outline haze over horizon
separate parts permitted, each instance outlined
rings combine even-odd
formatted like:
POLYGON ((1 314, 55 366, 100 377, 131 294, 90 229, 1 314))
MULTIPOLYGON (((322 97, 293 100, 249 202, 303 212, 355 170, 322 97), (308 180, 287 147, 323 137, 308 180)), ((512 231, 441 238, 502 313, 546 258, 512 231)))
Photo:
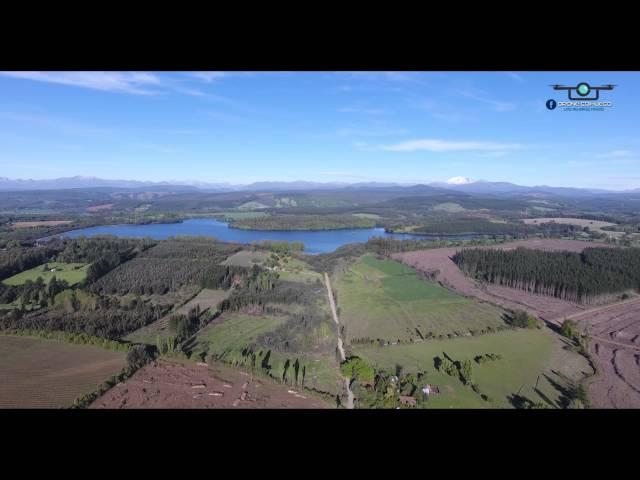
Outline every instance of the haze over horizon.
POLYGON ((265 181, 358 182, 381 182, 415 184, 465 179, 509 182, 519 185, 624 190, 640 187, 640 140, 636 135, 636 120, 640 100, 634 94, 634 85, 640 85, 640 74, 633 72, 352 72, 176 72, 164 73, 72 72, 0 72, 0 142, 3 178, 40 180, 79 176, 142 181, 229 183, 234 185, 265 181), (545 108, 548 98, 562 99, 549 84, 575 85, 583 80, 592 85, 615 84, 615 89, 606 96, 615 106, 602 112, 567 112, 545 108))

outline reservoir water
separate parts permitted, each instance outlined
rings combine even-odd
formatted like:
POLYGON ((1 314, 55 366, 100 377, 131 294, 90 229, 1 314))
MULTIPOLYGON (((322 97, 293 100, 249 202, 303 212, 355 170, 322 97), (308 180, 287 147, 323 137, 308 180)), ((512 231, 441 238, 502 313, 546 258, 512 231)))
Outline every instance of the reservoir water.
POLYGON ((227 223, 211 219, 189 219, 179 223, 134 225, 130 224, 97 226, 66 232, 60 235, 72 238, 82 236, 89 237, 99 235, 109 235, 139 238, 147 237, 158 240, 181 236, 202 236, 213 237, 222 241, 245 243, 249 244, 266 240, 272 240, 299 241, 304 243, 304 252, 311 254, 332 252, 344 244, 366 242, 369 238, 376 237, 403 239, 448 239, 455 240, 476 238, 482 236, 473 234, 453 235, 432 235, 390 234, 385 232, 383 228, 354 229, 312 231, 273 231, 243 230, 229 227, 227 223))

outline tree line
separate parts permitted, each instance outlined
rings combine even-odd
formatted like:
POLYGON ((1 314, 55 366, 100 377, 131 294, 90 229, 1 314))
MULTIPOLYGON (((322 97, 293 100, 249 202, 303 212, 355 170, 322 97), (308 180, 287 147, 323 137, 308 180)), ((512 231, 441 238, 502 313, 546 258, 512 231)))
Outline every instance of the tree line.
POLYGON ((368 218, 357 217, 352 215, 309 215, 287 214, 278 214, 265 217, 259 217, 239 219, 231 223, 230 227, 242 229, 259 230, 326 230, 360 228, 373 228, 376 224, 375 220, 368 218))
POLYGON ((25 246, 18 243, 13 243, 7 246, 6 250, 0 251, 0 279, 5 279, 23 271, 27 270, 42 264, 48 261, 65 247, 61 241, 52 241, 41 247, 25 246))
POLYGON ((608 299, 611 295, 629 289, 640 289, 640 248, 587 248, 582 253, 568 252, 550 252, 528 249, 520 247, 515 250, 507 251, 495 249, 462 249, 452 258, 463 272, 483 281, 576 302, 595 303, 608 299))
POLYGON ((136 299, 127 307, 122 307, 118 299, 107 297, 100 297, 95 310, 89 309, 82 309, 71 312, 60 310, 39 311, 25 314, 16 309, 0 317, 0 329, 23 329, 83 333, 92 336, 116 340, 163 317, 169 310, 168 306, 153 305, 145 303, 136 299))

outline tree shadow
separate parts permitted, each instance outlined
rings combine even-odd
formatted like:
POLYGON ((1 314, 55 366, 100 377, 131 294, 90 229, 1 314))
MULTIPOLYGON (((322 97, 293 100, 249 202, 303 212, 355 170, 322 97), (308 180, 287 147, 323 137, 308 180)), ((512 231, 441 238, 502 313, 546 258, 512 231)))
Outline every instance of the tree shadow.
POLYGON ((558 408, 558 404, 557 404, 550 399, 540 390, 536 387, 533 388, 535 389, 533 389, 539 397, 549 405, 554 408, 558 408))
POLYGON ((514 408, 519 409, 529 409, 535 403, 527 397, 517 393, 515 393, 508 396, 507 397, 508 400, 514 408))
POLYGON ((547 380, 550 384, 560 395, 558 399, 558 406, 564 409, 568 408, 576 395, 576 390, 568 378, 564 378, 556 372, 552 370, 552 374, 553 373, 560 377, 560 379, 566 383, 566 385, 563 385, 559 382, 555 380, 545 373, 543 375, 547 380))

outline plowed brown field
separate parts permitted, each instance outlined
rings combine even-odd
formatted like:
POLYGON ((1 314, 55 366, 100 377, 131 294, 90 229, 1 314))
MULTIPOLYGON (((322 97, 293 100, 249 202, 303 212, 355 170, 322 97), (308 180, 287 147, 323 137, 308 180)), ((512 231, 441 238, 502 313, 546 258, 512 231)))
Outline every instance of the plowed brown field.
POLYGON ((100 384, 111 376, 120 372, 126 365, 126 356, 124 352, 106 350, 95 346, 67 344, 59 341, 25 337, 0 335, 0 408, 56 408, 69 407, 78 396, 91 392, 100 384))

